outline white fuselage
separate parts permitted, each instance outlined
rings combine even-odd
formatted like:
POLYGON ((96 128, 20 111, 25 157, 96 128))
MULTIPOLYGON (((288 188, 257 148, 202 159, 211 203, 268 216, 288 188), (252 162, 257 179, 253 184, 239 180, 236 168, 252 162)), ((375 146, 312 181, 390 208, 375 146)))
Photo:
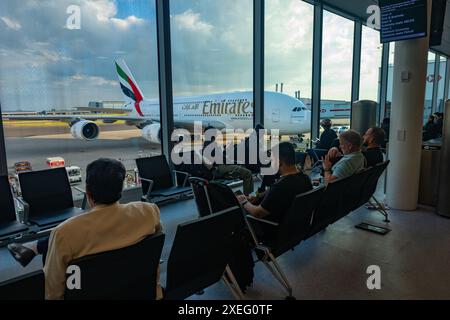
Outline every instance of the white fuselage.
MULTIPOLYGON (((238 129, 247 130, 253 128, 253 92, 232 92, 234 93, 215 94, 200 96, 174 98, 174 123, 193 123, 197 121, 201 121, 205 127, 219 123, 223 123, 227 129, 238 129)), ((273 92, 265 92, 264 128, 269 129, 278 129, 282 135, 295 135, 310 132, 311 111, 299 100, 285 94, 273 92)), ((140 112, 138 112, 134 102, 127 105, 127 109, 130 109, 131 114, 135 117, 142 117, 143 121, 150 120, 159 122, 160 118, 160 110, 159 101, 155 100, 144 100, 139 103, 140 112)))

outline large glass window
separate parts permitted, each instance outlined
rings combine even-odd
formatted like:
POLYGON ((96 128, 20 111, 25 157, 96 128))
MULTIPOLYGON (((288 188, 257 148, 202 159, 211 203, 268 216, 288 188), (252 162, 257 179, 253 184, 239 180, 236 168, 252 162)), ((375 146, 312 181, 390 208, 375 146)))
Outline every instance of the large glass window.
POLYGON ((310 142, 312 77, 313 31, 314 9, 312 5, 300 0, 269 0, 265 2, 266 6, 265 28, 266 32, 265 45, 265 87, 267 99, 265 108, 266 116, 270 118, 274 110, 274 99, 278 96, 281 101, 287 101, 281 106, 287 114, 288 123, 282 125, 286 127, 290 125, 292 134, 304 134, 304 144, 299 144, 299 148, 305 148, 310 142))
POLYGON ((444 99, 445 88, 445 84, 446 72, 448 60, 444 56, 440 56, 439 61, 440 59, 439 70, 439 75, 437 79, 438 83, 438 89, 437 98, 436 111, 439 112, 443 112, 444 108, 445 98, 444 99))
POLYGON ((388 73, 387 90, 386 101, 385 118, 390 118, 391 112, 391 107, 393 95, 393 83, 394 69, 395 47, 395 43, 390 43, 389 46, 389 52, 388 73))
POLYGON ((174 120, 175 126, 182 125, 186 122, 202 121, 204 127, 226 127, 238 129, 248 129, 253 128, 253 0, 172 0, 170 4, 173 77, 174 111, 174 120))
POLYGON ((342 132, 348 129, 350 125, 352 77, 353 57, 354 22, 327 11, 324 11, 323 22, 323 45, 322 68, 321 107, 321 119, 328 118, 332 120, 335 130, 342 132))
POLYGON ((361 63, 360 84, 360 93, 359 100, 370 100, 378 102, 380 90, 381 71, 382 45, 379 40, 380 38, 379 32, 368 27, 363 26, 362 31, 361 63))
POLYGON ((9 172, 14 177, 17 171, 29 169, 38 170, 61 165, 72 168, 70 175, 71 182, 84 181, 85 169, 88 163, 100 157, 108 157, 122 160, 129 172, 127 183, 134 184, 135 157, 160 153, 160 145, 151 133, 158 131, 159 112, 155 5, 154 1, 141 0, 127 1, 104 0, 100 1, 82 0, 74 1, 64 0, 22 1, 0 1, 0 98, 2 105, 9 172))
POLYGON ((424 124, 432 113, 433 90, 435 83, 438 83, 438 76, 440 75, 435 75, 435 68, 436 54, 429 52, 428 55, 427 73, 426 78, 426 86, 424 106, 424 124))

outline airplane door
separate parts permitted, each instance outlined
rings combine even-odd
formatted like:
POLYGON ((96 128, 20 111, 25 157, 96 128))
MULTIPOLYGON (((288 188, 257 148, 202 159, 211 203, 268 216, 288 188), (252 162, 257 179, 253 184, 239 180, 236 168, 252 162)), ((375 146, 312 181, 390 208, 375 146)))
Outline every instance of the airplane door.
POLYGON ((280 109, 273 109, 272 112, 272 120, 275 124, 276 123, 280 122, 280 109))

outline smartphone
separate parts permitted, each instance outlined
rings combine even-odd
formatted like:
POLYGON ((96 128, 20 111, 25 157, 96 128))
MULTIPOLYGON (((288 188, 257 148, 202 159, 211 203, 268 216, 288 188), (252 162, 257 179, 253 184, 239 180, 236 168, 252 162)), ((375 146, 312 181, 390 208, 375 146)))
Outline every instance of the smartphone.
POLYGON ((372 225, 367 223, 362 223, 358 225, 357 224, 356 228, 361 229, 379 234, 384 235, 390 232, 392 230, 385 228, 381 227, 372 225))
POLYGON ((238 190, 233 193, 236 195, 243 195, 243 192, 240 190, 238 190))

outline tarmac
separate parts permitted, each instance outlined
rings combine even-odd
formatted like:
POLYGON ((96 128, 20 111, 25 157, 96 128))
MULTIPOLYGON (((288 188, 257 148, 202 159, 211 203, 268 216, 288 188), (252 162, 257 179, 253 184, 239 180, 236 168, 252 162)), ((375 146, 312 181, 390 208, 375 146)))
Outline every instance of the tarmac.
POLYGON ((48 168, 46 161, 48 157, 60 157, 64 158, 66 166, 77 166, 81 168, 83 179, 85 170, 88 164, 94 160, 104 157, 117 159, 123 162, 127 170, 135 170, 135 159, 144 156, 153 156, 161 153, 161 148, 159 144, 153 144, 141 137, 141 130, 129 126, 128 125, 101 125, 99 139, 92 141, 86 141, 73 138, 68 127, 57 126, 51 127, 14 127, 4 126, 8 168, 11 174, 14 172, 14 163, 21 161, 28 161, 31 163, 33 170, 42 170, 48 168))

